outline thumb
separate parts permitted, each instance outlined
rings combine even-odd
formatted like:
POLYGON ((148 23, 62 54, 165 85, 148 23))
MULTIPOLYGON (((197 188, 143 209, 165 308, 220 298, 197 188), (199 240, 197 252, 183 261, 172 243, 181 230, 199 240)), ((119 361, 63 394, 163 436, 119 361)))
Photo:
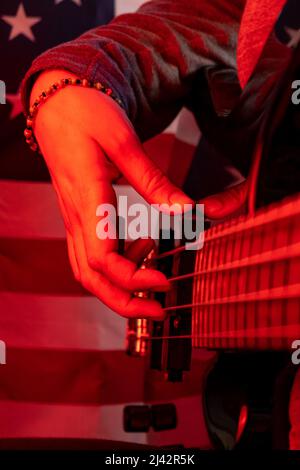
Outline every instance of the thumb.
POLYGON ((166 176, 153 162, 146 154, 141 143, 133 130, 127 129, 126 138, 122 145, 122 153, 118 145, 116 152, 109 152, 111 158, 119 169, 136 191, 140 193, 149 204, 169 204, 167 205, 179 204, 182 211, 185 204, 193 204, 193 201, 182 191, 169 180, 166 176))
POLYGON ((149 254, 151 251, 155 249, 155 241, 150 238, 144 239, 140 238, 130 243, 130 244, 127 248, 124 255, 125 257, 139 266, 149 254))
POLYGON ((205 215, 210 219, 221 219, 233 214, 242 209, 246 201, 248 192, 248 188, 247 181, 244 182, 233 187, 232 187, 225 191, 216 195, 210 196, 201 200, 200 203, 204 205, 205 215))

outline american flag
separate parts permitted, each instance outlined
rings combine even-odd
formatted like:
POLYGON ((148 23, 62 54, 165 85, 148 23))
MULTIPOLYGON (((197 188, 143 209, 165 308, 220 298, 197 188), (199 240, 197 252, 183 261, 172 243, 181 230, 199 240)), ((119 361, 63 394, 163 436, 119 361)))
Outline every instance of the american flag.
MULTIPOLYGON (((0 438, 15 437, 75 437, 120 440, 164 445, 180 443, 190 446, 209 447, 209 440, 205 430, 201 401, 201 383, 211 357, 204 354, 194 358, 193 371, 182 385, 171 386, 158 380, 150 380, 144 360, 127 358, 124 351, 126 322, 87 293, 75 282, 68 263, 64 229, 46 168, 42 160, 29 152, 24 144, 22 135, 24 123, 18 91, 20 82, 32 59, 48 48, 77 36, 89 28, 108 22, 114 15, 136 10, 145 0, 0 0, 0 52, 1 66, 0 77, 7 85, 7 104, 0 107, 0 339, 7 343, 7 365, 0 365, 0 438), (171 432, 127 435, 122 429, 122 416, 124 405, 132 403, 159 402, 166 401, 176 403, 179 417, 178 429, 171 432)), ((192 115, 184 109, 165 132, 145 144, 146 149, 153 159, 166 171, 183 154, 188 162, 200 138, 200 132, 192 115)), ((277 38, 288 47, 297 47, 300 39, 299 0, 290 0, 279 19, 276 28, 277 38)), ((135 202, 139 197, 130 187, 124 185, 116 188, 118 194, 127 194, 135 202)), ((178 177, 187 169, 178 167, 178 177)))
MULTIPOLYGON (((194 361, 194 371, 183 385, 173 386, 150 380, 144 361, 127 357, 124 351, 126 322, 86 292, 75 282, 69 266, 63 225, 45 165, 42 160, 29 152, 24 144, 22 135, 24 124, 18 91, 21 79, 34 57, 48 48, 77 36, 89 28, 108 22, 114 15, 136 10, 144 1, 138 0, 0 0, 0 40, 1 78, 7 85, 7 105, 0 105, 0 195, 0 337, 7 345, 7 364, 0 366, 0 438, 17 437, 74 437, 119 440, 143 443, 170 444, 178 443, 206 447, 210 444, 205 430, 201 406, 201 378, 209 363, 203 355, 194 361), (150 434, 126 434, 122 428, 122 414, 124 405, 160 402, 163 395, 163 401, 176 403, 180 421, 176 431, 150 434)), ((177 154, 192 155, 200 133, 191 114, 185 109, 163 134, 146 143, 147 152, 166 170, 177 154)), ((116 187, 118 194, 126 194, 136 202, 139 196, 127 185, 116 187)))

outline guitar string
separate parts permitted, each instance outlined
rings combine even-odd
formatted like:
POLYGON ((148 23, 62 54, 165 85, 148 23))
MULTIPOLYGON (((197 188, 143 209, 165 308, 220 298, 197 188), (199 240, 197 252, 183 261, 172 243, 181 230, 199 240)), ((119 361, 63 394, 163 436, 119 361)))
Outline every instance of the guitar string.
POLYGON ((193 308, 194 307, 207 307, 215 305, 234 304, 242 302, 258 302, 262 301, 266 302, 278 300, 287 300, 293 298, 299 298, 300 294, 300 284, 295 284, 291 286, 284 286, 277 288, 269 289, 261 291, 256 291, 246 294, 229 297, 220 298, 214 300, 201 303, 193 303, 168 307, 163 308, 163 311, 168 312, 193 308), (266 293, 270 294, 272 295, 266 295, 266 293))
MULTIPOLYGON (((220 238, 226 237, 250 230, 256 227, 276 222, 278 223, 281 220, 297 216, 300 212, 299 197, 293 198, 288 202, 286 202, 281 206, 273 207, 267 211, 257 214, 255 218, 242 216, 222 224, 216 225, 203 232, 204 236, 194 242, 186 243, 191 247, 197 247, 197 245, 202 246, 204 241, 211 241, 220 238)), ((152 259, 155 260, 159 260, 186 251, 186 245, 182 245, 166 252, 154 255, 152 259)))
POLYGON ((223 265, 208 269, 195 272, 187 273, 178 276, 174 276, 167 278, 170 282, 178 282, 190 279, 203 275, 220 272, 221 271, 252 267, 259 266, 263 264, 272 263, 278 261, 287 261, 288 259, 300 256, 300 243, 298 243, 287 247, 279 248, 279 249, 267 252, 240 260, 228 263, 223 265))
MULTIPOLYGON (((237 338, 233 334, 238 332, 234 330, 234 333, 230 335, 230 334, 229 330, 227 335, 215 335, 211 336, 202 334, 202 335, 197 334, 195 335, 189 334, 191 335, 176 335, 172 336, 168 335, 164 336, 153 336, 145 334, 146 335, 142 335, 137 339, 144 341, 160 341, 166 340, 193 339, 227 339, 232 340, 237 338)), ((277 325, 277 328, 288 326, 290 325, 277 325)), ((260 337, 261 340, 261 338, 266 339, 273 336, 270 336, 266 335, 265 337, 260 337)), ((259 327, 257 330, 259 331, 259 327)))
MULTIPOLYGON (((193 279, 203 274, 207 274, 232 269, 240 269, 241 267, 258 266, 280 260, 287 260, 292 257, 300 255, 300 243, 291 246, 281 248, 276 251, 264 253, 265 258, 263 260, 261 255, 259 255, 259 260, 255 261, 255 257, 245 259, 244 263, 238 262, 229 263, 212 269, 195 272, 169 278, 169 282, 178 282, 189 279, 193 279), (272 256, 268 257, 271 252, 272 256)), ((295 286, 290 289, 287 285, 282 288, 276 289, 277 295, 261 296, 257 298, 257 295, 262 291, 258 291, 246 296, 237 296, 230 298, 217 299, 217 301, 202 303, 194 303, 163 308, 163 310, 171 314, 178 310, 189 309, 195 307, 220 305, 229 301, 234 304, 238 302, 242 302, 265 301, 270 302, 274 300, 284 301, 292 297, 299 298, 300 290, 300 284, 295 286), (288 296, 282 295, 290 290, 288 296)), ((197 334, 165 336, 153 336, 149 335, 143 336, 139 339, 146 341, 157 341, 187 339, 215 339, 222 338, 233 339, 232 332, 226 330, 226 335, 204 335, 197 334)), ((181 246, 174 249, 156 256, 152 259, 161 259, 187 250, 185 246, 181 246)), ((210 228, 211 236, 211 240, 227 235, 231 235, 232 233, 228 234, 226 231, 217 233, 215 229, 219 227, 210 228)), ((275 291, 270 289, 265 292, 271 293, 275 291)), ((196 240, 194 246, 198 243, 203 243, 196 240)), ((278 327, 289 326, 287 325, 278 325, 278 327)))

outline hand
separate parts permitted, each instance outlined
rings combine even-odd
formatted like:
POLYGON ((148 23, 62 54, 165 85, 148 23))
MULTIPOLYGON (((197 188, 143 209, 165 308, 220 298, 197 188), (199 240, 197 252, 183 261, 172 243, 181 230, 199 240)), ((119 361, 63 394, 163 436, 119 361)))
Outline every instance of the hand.
POLYGON ((206 217, 212 220, 220 220, 225 218, 234 216, 241 215, 242 211, 245 213, 247 208, 246 204, 249 192, 249 188, 248 181, 246 180, 228 189, 223 192, 202 199, 199 203, 204 204, 206 217))
MULTIPOLYGON (((35 134, 49 169, 58 198, 66 229, 69 257, 75 277, 88 290, 100 299, 114 311, 125 317, 150 317, 154 319, 161 319, 165 316, 159 302, 134 297, 133 292, 140 290, 166 290, 170 287, 167 279, 161 272, 151 269, 143 270, 138 267, 141 255, 145 250, 145 245, 138 242, 124 257, 118 253, 118 239, 99 240, 96 235, 97 218, 95 209, 103 203, 116 205, 116 198, 112 184, 122 173, 136 190, 150 203, 185 204, 193 202, 170 182, 153 163, 145 153, 132 125, 121 107, 109 97, 93 89, 74 87, 67 87, 54 95, 39 110, 35 124, 35 134)), ((64 71, 48 71, 38 77, 31 94, 31 104, 41 92, 60 79, 74 76, 64 71)))

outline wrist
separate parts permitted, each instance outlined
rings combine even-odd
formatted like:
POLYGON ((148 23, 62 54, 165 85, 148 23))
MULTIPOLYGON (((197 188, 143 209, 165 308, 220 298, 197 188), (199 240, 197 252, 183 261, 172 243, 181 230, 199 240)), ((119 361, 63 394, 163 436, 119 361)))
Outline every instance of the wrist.
POLYGON ((44 91, 49 89, 54 83, 58 82, 63 79, 68 78, 79 78, 75 75, 65 70, 48 70, 41 73, 37 78, 32 88, 30 96, 30 107, 39 95, 44 91))
MULTIPOLYGON (((85 79, 81 79, 73 75, 65 78, 66 72, 62 71, 52 71, 43 74, 38 78, 31 92, 30 108, 26 118, 26 127, 24 134, 27 143, 33 151, 40 152, 39 146, 34 134, 35 123, 36 117, 39 112, 40 107, 50 99, 52 102, 52 97, 62 90, 68 88, 68 89, 77 87, 82 90, 92 89, 95 93, 96 90, 102 94, 111 97, 119 106, 123 108, 123 104, 119 98, 113 94, 113 90, 105 86, 100 82, 92 82, 85 79), (50 87, 48 83, 52 83, 50 87)), ((60 102, 60 106, 58 112, 60 113, 62 103, 60 102)), ((83 97, 80 93, 74 96, 83 97)))

